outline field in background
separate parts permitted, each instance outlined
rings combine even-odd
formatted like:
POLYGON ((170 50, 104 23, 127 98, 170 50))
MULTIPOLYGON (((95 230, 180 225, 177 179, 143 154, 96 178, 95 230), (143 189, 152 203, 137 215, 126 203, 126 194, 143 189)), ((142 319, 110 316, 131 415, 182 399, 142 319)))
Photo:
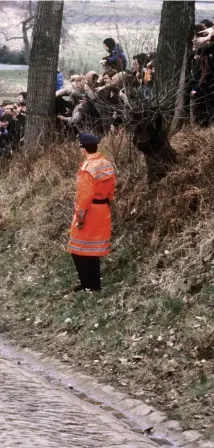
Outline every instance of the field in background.
POLYGON ((16 100, 17 96, 20 91, 26 91, 27 87, 27 71, 21 70, 0 70, 0 102, 2 102, 2 100, 7 99, 12 100, 10 101, 16 100))
MULTIPOLYGON (((1 70, 0 68, 0 105, 4 99, 5 100, 16 101, 18 96, 19 92, 28 90, 27 89, 27 85, 28 71, 26 70, 1 70)), ((65 87, 70 84, 69 83, 68 79, 65 79, 64 85, 65 87)))
MULTIPOLYGON (((78 0, 74 1, 66 0, 64 9, 63 26, 65 33, 65 38, 61 44, 59 61, 61 70, 67 75, 71 69, 78 73, 85 73, 90 70, 95 70, 99 73, 102 73, 102 67, 99 62, 105 54, 102 43, 105 38, 110 36, 120 41, 130 60, 134 54, 144 51, 151 51, 156 47, 158 38, 159 23, 162 4, 162 0, 153 0, 149 2, 145 0, 116 0, 114 3, 109 0, 95 0, 87 2, 78 0)), ((2 71, 0 66, 0 101, 9 97, 14 99, 19 91, 26 90, 27 82, 27 72, 15 71, 13 73, 6 71, 2 71)), ((4 12, 1 27, 9 31, 11 37, 21 33, 21 21, 25 13, 18 2, 12 6, 8 1, 8 7, 3 5, 4 12)), ((196 22, 208 17, 212 20, 214 14, 214 5, 206 3, 196 3, 196 22)), ((22 48, 22 40, 11 40, 7 42, 9 48, 18 50, 22 48)), ((0 35, 0 44, 6 44, 2 35, 0 35)))

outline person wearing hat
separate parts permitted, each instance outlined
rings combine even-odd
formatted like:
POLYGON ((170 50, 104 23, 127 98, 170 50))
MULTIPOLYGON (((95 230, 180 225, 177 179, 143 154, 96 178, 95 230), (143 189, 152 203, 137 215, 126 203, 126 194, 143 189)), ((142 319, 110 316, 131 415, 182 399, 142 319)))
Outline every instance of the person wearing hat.
POLYGON ((114 168, 111 162, 102 156, 97 150, 100 139, 94 135, 81 133, 79 134, 80 146, 84 161, 80 166, 77 176, 77 187, 74 217, 71 226, 67 252, 71 253, 76 267, 80 283, 74 290, 84 290, 99 291, 101 288, 100 275, 100 258, 109 254, 111 250, 111 213, 110 204, 114 197, 116 181, 114 168))

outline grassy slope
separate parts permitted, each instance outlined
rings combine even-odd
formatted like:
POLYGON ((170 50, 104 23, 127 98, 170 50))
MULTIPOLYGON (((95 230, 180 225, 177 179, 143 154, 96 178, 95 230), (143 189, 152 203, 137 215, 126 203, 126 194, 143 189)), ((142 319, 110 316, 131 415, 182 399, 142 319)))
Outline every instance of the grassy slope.
POLYGON ((77 148, 69 146, 53 148, 46 152, 28 157, 18 154, 6 167, 1 168, 0 273, 1 295, 0 301, 1 329, 24 344, 52 354, 98 376, 104 381, 111 381, 129 392, 166 411, 171 418, 181 418, 184 428, 198 428, 214 439, 213 426, 214 386, 213 364, 214 348, 213 314, 214 298, 213 270, 214 266, 213 247, 213 137, 211 131, 198 131, 192 134, 188 131, 173 138, 173 144, 179 155, 179 167, 162 181, 157 192, 147 190, 143 157, 132 149, 132 164, 128 162, 128 143, 106 138, 103 143, 103 150, 111 153, 118 169, 118 191, 114 211, 114 231, 113 252, 103 263, 103 294, 71 293, 71 287, 76 277, 70 257, 64 250, 73 207, 76 168, 78 163, 77 148))

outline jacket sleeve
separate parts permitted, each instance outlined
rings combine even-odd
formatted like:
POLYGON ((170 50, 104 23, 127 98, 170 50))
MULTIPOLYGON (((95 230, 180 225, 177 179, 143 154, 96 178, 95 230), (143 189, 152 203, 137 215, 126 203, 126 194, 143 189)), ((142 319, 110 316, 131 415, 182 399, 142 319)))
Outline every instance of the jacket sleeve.
POLYGON ((95 190, 95 185, 94 180, 90 173, 86 172, 88 171, 83 171, 81 174, 78 184, 77 192, 76 197, 76 204, 75 208, 76 218, 78 223, 81 224, 83 223, 88 209, 92 202, 94 198, 95 190))
POLYGON ((107 58, 107 62, 112 63, 116 62, 119 58, 121 55, 119 51, 115 50, 113 50, 112 54, 107 58))
POLYGON ((71 89, 68 89, 65 88, 61 89, 57 91, 56 92, 56 96, 69 96, 71 93, 72 92, 71 89))
POLYGON ((84 84, 84 91, 88 96, 91 100, 95 100, 96 96, 95 94, 89 86, 85 83, 84 84))
POLYGON ((56 90, 60 90, 63 86, 64 80, 63 74, 61 72, 57 74, 56 90))

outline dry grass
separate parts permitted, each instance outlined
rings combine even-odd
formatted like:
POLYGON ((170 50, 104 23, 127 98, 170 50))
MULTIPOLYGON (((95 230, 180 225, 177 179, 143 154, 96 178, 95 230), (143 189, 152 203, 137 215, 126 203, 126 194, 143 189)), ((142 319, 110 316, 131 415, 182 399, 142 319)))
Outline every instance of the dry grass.
MULTIPOLYGON (((213 214, 214 196, 213 173, 214 162, 213 149, 213 131, 188 130, 173 137, 172 143, 179 156, 179 163, 158 186, 148 191, 146 179, 146 170, 143 156, 130 146, 127 136, 105 137, 102 144, 102 151, 108 154, 114 162, 118 178, 117 198, 114 208, 114 228, 115 238, 121 238, 124 231, 129 231, 132 240, 144 245, 151 255, 148 269, 153 269, 156 263, 160 268, 162 287, 168 291, 176 291, 177 283, 181 285, 179 277, 186 277, 189 268, 196 271, 212 258, 213 242, 213 214), (160 251, 163 244, 167 251, 167 256, 160 251)), ((1 168, 1 214, 0 229, 9 228, 23 230, 22 243, 30 248, 48 246, 61 244, 71 220, 75 189, 75 175, 80 159, 78 147, 73 143, 50 147, 47 151, 42 150, 28 154, 18 153, 7 165, 1 168)))
POLYGON ((214 167, 213 136, 212 130, 192 130, 188 129, 172 138, 172 144, 179 156, 179 165, 150 192, 146 180, 146 169, 143 156, 131 147, 126 136, 107 137, 103 140, 102 150, 114 160, 118 178, 117 196, 114 208, 114 238, 112 255, 103 262, 103 293, 97 296, 72 295, 70 285, 74 281, 75 273, 64 250, 67 239, 67 233, 71 219, 75 190, 75 175, 79 161, 79 149, 73 144, 58 145, 41 152, 27 154, 18 154, 1 169, 0 189, 1 193, 0 241, 1 245, 0 277, 2 286, 0 304, 2 318, 11 335, 34 347, 46 350, 62 357, 66 354, 72 362, 108 381, 109 379, 162 409, 167 410, 172 418, 181 418, 185 428, 198 428, 213 437, 214 378, 213 373, 214 339, 213 325, 214 295, 213 271, 214 267, 213 207, 214 203, 213 171, 214 167), (64 322, 68 316, 72 319, 69 327, 64 322))

